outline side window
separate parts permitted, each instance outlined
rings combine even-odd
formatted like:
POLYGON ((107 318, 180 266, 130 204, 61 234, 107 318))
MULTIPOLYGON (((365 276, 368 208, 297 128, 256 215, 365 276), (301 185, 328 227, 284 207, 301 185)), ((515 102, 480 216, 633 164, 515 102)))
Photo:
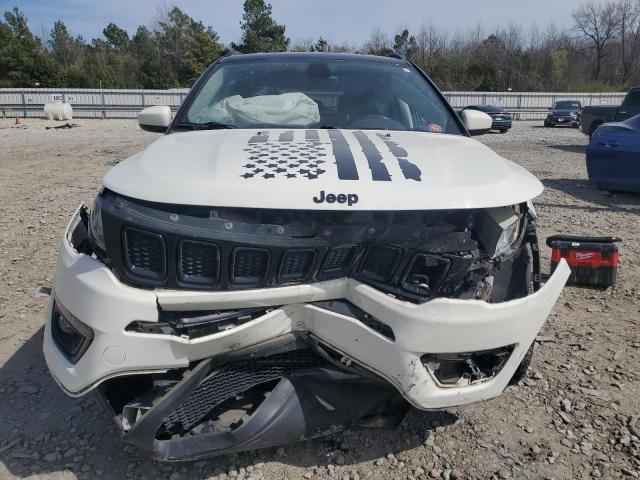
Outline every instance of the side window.
POLYGON ((627 107, 631 107, 640 108, 640 90, 630 92, 626 97, 623 103, 623 106, 627 107))

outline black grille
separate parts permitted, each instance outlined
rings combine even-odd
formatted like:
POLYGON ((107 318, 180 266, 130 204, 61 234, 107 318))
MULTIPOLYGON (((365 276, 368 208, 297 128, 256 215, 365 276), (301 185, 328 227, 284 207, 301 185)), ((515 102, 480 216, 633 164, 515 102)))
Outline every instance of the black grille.
POLYGON ((256 385, 275 380, 298 369, 313 367, 326 363, 318 354, 308 349, 302 349, 274 355, 246 360, 238 361, 216 366, 214 371, 200 384, 187 399, 164 419, 164 429, 171 434, 178 434, 187 432, 199 423, 218 405, 228 399, 238 395, 256 385))
POLYGON ((347 271, 353 264, 356 258, 358 251, 358 245, 345 245, 342 246, 331 248, 326 255, 322 268, 322 273, 330 275, 347 271))
POLYGON ((392 278, 402 257, 402 249, 396 247, 384 245, 372 245, 367 251, 366 255, 361 267, 361 274, 366 278, 380 282, 389 282, 392 278))
POLYGON ((216 208, 143 203, 107 192, 102 197, 102 214, 106 251, 104 256, 120 279, 131 284, 153 288, 231 290, 274 287, 298 283, 311 283, 349 277, 406 300, 422 302, 442 292, 447 296, 460 287, 472 268, 480 246, 471 237, 469 212, 345 212, 216 208), (445 265, 439 260, 436 265, 411 262, 418 254, 432 254, 447 260, 445 265))
POLYGON ((307 278, 311 272, 316 256, 315 250, 309 249, 303 249, 299 250, 290 250, 285 252, 282 257, 279 275, 280 281, 288 282, 297 281, 301 281, 307 278))
POLYGON ((220 252, 218 246, 210 243, 195 241, 184 240, 180 242, 180 257, 179 261, 180 269, 179 275, 182 282, 191 284, 213 286, 217 284, 219 279, 220 259, 220 252))
POLYGON ((166 274, 166 262, 165 247, 163 238, 159 235, 129 227, 124 230, 125 256, 127 269, 132 275, 153 280, 163 280, 166 274))
POLYGON ((263 282, 268 274, 270 259, 270 253, 267 249, 245 248, 236 248, 233 253, 232 272, 232 283, 239 284, 255 284, 263 282))

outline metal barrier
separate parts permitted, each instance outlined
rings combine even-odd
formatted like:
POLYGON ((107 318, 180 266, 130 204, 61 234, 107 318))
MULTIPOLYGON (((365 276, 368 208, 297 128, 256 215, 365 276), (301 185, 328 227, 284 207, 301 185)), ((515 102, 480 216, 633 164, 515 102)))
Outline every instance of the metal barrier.
MULTIPOLYGON (((0 117, 44 117, 43 106, 55 98, 72 104, 75 117, 86 118, 132 118, 145 107, 155 105, 169 105, 174 111, 178 109, 189 89, 157 90, 78 89, 43 89, 0 89, 0 117)), ((566 93, 554 92, 548 93, 526 92, 443 92, 454 108, 458 109, 475 104, 488 104, 498 106, 514 114, 516 120, 543 119, 555 101, 564 99, 579 100, 583 106, 611 104, 619 106, 626 93, 566 93)))
POLYGON ((107 89, 66 89, 0 89, 0 116, 7 117, 44 117, 43 105, 54 100, 70 103, 74 111, 74 117, 87 118, 134 118, 139 111, 146 107, 156 105, 168 105, 176 112, 189 90, 185 89, 161 90, 129 90, 107 89))
POLYGON ((454 108, 462 108, 469 105, 493 105, 498 106, 513 114, 515 120, 526 120, 543 119, 548 113, 549 108, 558 100, 576 100, 581 102, 582 106, 607 105, 620 105, 626 94, 622 92, 590 93, 562 92, 459 92, 442 92, 454 108))

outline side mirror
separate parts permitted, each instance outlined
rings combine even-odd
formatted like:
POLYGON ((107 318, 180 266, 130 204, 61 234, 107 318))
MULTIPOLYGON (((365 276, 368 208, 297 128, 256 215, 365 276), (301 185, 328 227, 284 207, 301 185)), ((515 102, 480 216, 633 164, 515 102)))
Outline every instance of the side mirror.
POLYGON ((461 112, 460 116, 462 121, 469 133, 473 136, 485 134, 491 129, 493 120, 488 114, 476 110, 466 109, 461 112))
POLYGON ((138 114, 138 122, 141 129, 147 131, 159 133, 164 133, 171 122, 171 110, 169 106, 152 106, 142 110, 138 114))

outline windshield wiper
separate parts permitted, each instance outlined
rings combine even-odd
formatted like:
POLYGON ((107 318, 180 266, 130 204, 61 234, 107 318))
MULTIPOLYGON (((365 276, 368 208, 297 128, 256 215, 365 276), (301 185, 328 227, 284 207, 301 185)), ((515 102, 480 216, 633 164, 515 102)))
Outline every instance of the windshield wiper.
POLYGON ((203 130, 226 129, 233 129, 237 128, 236 126, 212 121, 209 122, 200 123, 186 122, 180 122, 176 124, 176 128, 184 128, 194 130, 203 130))

